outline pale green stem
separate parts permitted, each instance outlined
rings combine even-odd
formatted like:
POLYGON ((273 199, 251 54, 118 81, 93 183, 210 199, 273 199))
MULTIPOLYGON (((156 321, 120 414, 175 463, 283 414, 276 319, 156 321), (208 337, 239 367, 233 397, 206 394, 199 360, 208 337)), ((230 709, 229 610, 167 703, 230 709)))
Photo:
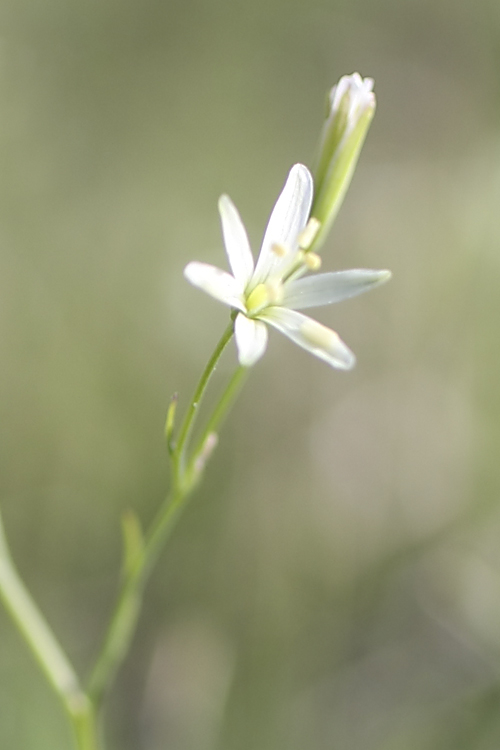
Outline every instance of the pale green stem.
POLYGON ((187 494, 179 492, 173 497, 167 497, 149 531, 142 551, 123 579, 115 607, 105 638, 88 683, 88 692, 94 704, 99 705, 111 683, 128 650, 133 637, 140 611, 144 587, 150 572, 176 520, 187 494))
POLYGON ((208 435, 217 429, 232 403, 242 383, 247 369, 239 366, 211 415, 191 460, 187 459, 188 443, 201 400, 222 353, 233 334, 233 322, 223 334, 201 377, 172 451, 174 474, 173 494, 167 498, 159 511, 134 559, 129 560, 125 569, 116 605, 100 652, 91 675, 87 692, 81 688, 77 675, 21 580, 12 562, 0 520, 0 597, 29 646, 48 680, 60 698, 72 723, 78 750, 100 750, 96 724, 96 710, 129 648, 140 611, 143 590, 155 562, 200 475, 201 468, 197 469, 197 462, 208 435))
POLYGON ((180 481, 184 474, 186 458, 186 449, 194 421, 196 417, 201 400, 206 389, 211 376, 214 371, 222 353, 228 343, 232 337, 235 325, 231 322, 224 333, 216 347, 203 372, 180 430, 173 453, 172 458, 175 473, 174 482, 176 487, 179 487, 180 481))
MULTIPOLYGON (((233 334, 232 322, 222 336, 201 377, 179 432, 177 441, 172 451, 172 460, 174 471, 172 495, 166 499, 146 535, 142 549, 126 570, 113 614, 105 638, 89 680, 88 691, 94 704, 98 705, 101 701, 129 648, 135 629, 140 610, 143 591, 150 572, 170 533, 182 511, 199 475, 194 469, 197 451, 194 452, 194 459, 187 461, 187 452, 190 435, 209 381, 222 353, 233 334)), ((202 437, 201 448, 208 434, 217 428, 233 400, 246 369, 239 367, 236 372, 210 418, 202 437)))
POLYGON ((189 476, 196 472, 198 462, 203 453, 204 447, 210 434, 217 433, 221 423, 226 415, 244 383, 245 379, 249 372, 249 368, 240 366, 233 375, 227 387, 209 419, 195 448, 186 473, 189 476))
POLYGON ((93 705, 80 686, 78 678, 71 664, 53 634, 48 624, 34 602, 20 577, 11 558, 0 516, 0 595, 6 608, 49 682, 65 707, 72 725, 79 750, 98 750, 98 744, 93 705))

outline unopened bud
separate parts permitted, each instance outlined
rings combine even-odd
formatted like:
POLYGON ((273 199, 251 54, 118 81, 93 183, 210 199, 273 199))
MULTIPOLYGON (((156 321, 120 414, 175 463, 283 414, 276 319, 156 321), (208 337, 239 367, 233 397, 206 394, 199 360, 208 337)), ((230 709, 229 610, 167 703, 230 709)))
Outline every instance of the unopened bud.
POLYGON ((218 443, 218 433, 212 432, 207 435, 200 452, 195 461, 194 466, 196 473, 198 474, 202 472, 207 462, 218 443))
POLYGON ((178 393, 174 393, 172 397, 168 408, 165 427, 165 433, 167 442, 167 446, 170 453, 172 453, 173 449, 173 434, 175 423, 175 416, 178 399, 178 393))
POLYGON ((342 77, 337 85, 331 90, 329 100, 329 112, 323 130, 320 142, 317 164, 314 174, 315 191, 311 215, 319 221, 321 225, 311 247, 316 250, 324 239, 335 218, 351 179, 358 157, 375 110, 375 96, 373 92, 373 79, 368 78, 362 79, 358 72, 348 76, 342 77))

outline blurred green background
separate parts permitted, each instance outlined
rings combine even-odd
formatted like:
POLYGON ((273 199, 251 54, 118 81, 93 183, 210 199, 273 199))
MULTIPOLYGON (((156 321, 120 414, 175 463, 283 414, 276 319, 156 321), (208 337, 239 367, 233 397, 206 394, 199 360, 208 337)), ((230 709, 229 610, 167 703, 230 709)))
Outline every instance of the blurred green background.
MULTIPOLYGON (((298 160, 310 164, 322 122, 325 92, 342 75, 356 71, 375 78, 378 107, 352 186, 323 254, 325 269, 391 267, 395 279, 381 290, 318 312, 318 319, 336 329, 359 356, 355 372, 336 373, 278 335, 272 335, 268 353, 255 369, 221 436, 202 491, 195 496, 153 578, 132 652, 110 701, 106 729, 111 750, 494 750, 500 748, 500 412, 498 323, 500 314, 500 7, 498 0, 252 0, 90 0, 2 0, 0 8, 0 185, 0 501, 13 553, 25 579, 82 674, 98 647, 116 587, 120 553, 119 515, 132 506, 146 523, 153 516, 169 482, 162 427, 170 394, 179 389, 183 408, 227 320, 227 310, 184 282, 181 270, 191 258, 225 264, 217 211, 218 195, 227 191, 239 207, 255 249, 289 167, 298 160)), ((72 742, 65 718, 4 611, 0 609, 0 747, 16 750, 67 750, 72 742)), ((211 393, 222 387, 236 360, 231 346, 211 393)))

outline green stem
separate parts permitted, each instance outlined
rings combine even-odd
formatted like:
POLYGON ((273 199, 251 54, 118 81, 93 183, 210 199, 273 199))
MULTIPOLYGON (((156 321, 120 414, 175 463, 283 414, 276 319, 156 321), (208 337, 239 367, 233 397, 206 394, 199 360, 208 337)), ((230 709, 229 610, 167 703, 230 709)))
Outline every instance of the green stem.
POLYGON ((202 455, 208 436, 218 432, 220 425, 238 394, 242 386, 249 371, 248 367, 239 366, 233 375, 227 387, 209 419, 195 448, 186 473, 187 475, 192 477, 195 472, 198 461, 202 455))
POLYGON ((188 443, 201 401, 221 355, 233 334, 234 327, 232 321, 218 343, 200 379, 180 430, 177 444, 171 448, 174 473, 174 487, 172 495, 165 500, 142 543, 127 561, 116 605, 102 646, 90 678, 87 692, 82 689, 75 671, 34 602, 16 570, 11 558, 0 518, 0 596, 51 685, 63 703, 72 725, 78 750, 100 750, 96 724, 96 713, 104 695, 129 648, 140 611, 143 591, 149 575, 201 472, 197 465, 209 435, 217 430, 242 384, 248 368, 238 367, 209 419, 191 460, 187 459, 188 443))
POLYGON ((0 516, 0 597, 50 684, 63 703, 73 727, 77 744, 79 750, 98 750, 94 711, 92 704, 80 686, 78 678, 71 664, 53 634, 48 624, 34 602, 15 568, 7 544, 2 522, 0 516))
MULTIPOLYGON (((211 376, 225 348, 233 334, 233 322, 223 334, 202 374, 179 432, 177 441, 172 451, 172 460, 174 471, 174 486, 172 495, 166 499, 153 522, 135 559, 126 569, 112 617, 88 684, 88 692, 95 706, 100 704, 129 648, 135 629, 140 610, 144 587, 155 562, 184 507, 197 479, 193 460, 187 461, 187 452, 190 435, 211 376)), ((202 440, 217 427, 233 399, 246 368, 238 368, 209 420, 202 440)))
POLYGON ((104 746, 103 740, 98 737, 98 733, 95 713, 95 709, 89 698, 86 695, 80 711, 77 711, 70 715, 70 720, 72 724, 75 738, 78 750, 98 750, 104 746))
POLYGON ((186 457, 186 448, 197 412, 202 398, 204 394, 211 376, 214 371, 222 353, 228 343, 232 337, 234 329, 234 325, 232 321, 226 329, 209 360, 205 369, 203 372, 180 430, 178 438, 172 456, 175 472, 175 486, 179 488, 181 478, 184 474, 186 457))
POLYGON ((134 633, 141 606, 143 591, 149 574, 164 544, 176 521, 188 493, 179 492, 171 498, 167 497, 151 527, 144 543, 143 548, 134 565, 130 567, 123 580, 114 611, 100 652, 88 682, 88 693, 96 707, 100 704, 128 650, 134 633))

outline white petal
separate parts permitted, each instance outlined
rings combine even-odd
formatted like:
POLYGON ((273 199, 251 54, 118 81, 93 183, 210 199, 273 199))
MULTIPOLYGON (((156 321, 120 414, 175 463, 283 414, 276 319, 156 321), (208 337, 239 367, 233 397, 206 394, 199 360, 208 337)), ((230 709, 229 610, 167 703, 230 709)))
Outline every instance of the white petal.
POLYGON ((264 323, 251 319, 240 313, 237 316, 235 322, 235 336, 240 364, 247 367, 251 366, 260 359, 266 350, 268 337, 267 329, 264 323))
POLYGON ((243 289, 241 284, 232 276, 226 272, 213 266, 199 262, 190 262, 184 270, 184 275, 187 280, 195 286, 201 289, 216 299, 230 306, 241 310, 245 310, 243 299, 243 289))
POLYGON ((304 165, 296 164, 291 169, 284 187, 272 211, 265 233, 254 276, 255 284, 261 283, 284 259, 271 249, 276 244, 286 250, 288 254, 297 252, 298 246, 298 236, 305 226, 308 220, 313 196, 313 179, 308 169, 304 165))
POLYGON ((335 332, 314 320, 298 312, 280 307, 270 307, 258 316, 280 331, 297 344, 335 368, 347 370, 351 369, 355 363, 355 356, 335 332))
POLYGON ((351 270, 314 275, 285 283, 284 306, 294 309, 302 309, 334 303, 360 294, 388 280, 391 276, 390 271, 384 270, 355 269, 351 270))
POLYGON ((222 195, 219 200, 219 210, 221 218, 224 241, 226 251, 231 269, 235 278, 242 283, 243 287, 247 284, 253 274, 254 264, 249 242, 245 228, 237 210, 230 198, 226 195, 222 195))

